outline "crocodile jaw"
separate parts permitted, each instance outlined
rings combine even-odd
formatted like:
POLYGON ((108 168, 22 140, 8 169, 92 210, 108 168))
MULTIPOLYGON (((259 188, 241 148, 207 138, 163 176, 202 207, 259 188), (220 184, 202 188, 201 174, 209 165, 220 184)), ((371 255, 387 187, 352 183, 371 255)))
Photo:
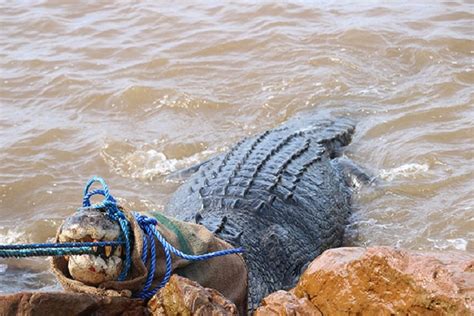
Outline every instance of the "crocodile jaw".
MULTIPOLYGON (((117 280, 123 265, 122 254, 122 246, 113 247, 108 246, 96 249, 97 254, 74 255, 65 258, 68 260, 68 269, 73 279, 89 285, 98 285, 106 281, 117 280)), ((120 237, 121 233, 120 225, 110 220, 104 212, 94 209, 82 209, 66 219, 60 229, 59 238, 59 242, 79 242, 102 241, 115 241, 120 237)))

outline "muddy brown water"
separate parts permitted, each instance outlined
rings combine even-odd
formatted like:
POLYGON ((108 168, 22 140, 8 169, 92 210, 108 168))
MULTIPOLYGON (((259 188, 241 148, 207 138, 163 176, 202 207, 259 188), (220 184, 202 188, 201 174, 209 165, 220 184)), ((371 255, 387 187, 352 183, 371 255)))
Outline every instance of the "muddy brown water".
MULTIPOLYGON (((137 210, 162 209, 179 184, 167 179, 167 175, 226 150, 241 138, 272 128, 298 113, 311 110, 351 117, 358 121, 357 131, 346 155, 371 171, 380 181, 376 187, 365 187, 356 195, 355 210, 346 238, 346 245, 387 245, 421 250, 451 249, 472 252, 474 248, 474 151, 473 108, 474 5, 470 2, 352 2, 340 1, 244 2, 160 3, 152 2, 71 2, 61 1, 1 2, 0 7, 0 162, 0 243, 42 242, 53 236, 62 219, 80 206, 83 185, 91 175, 100 175, 108 181, 112 191, 126 206, 137 210)), ((0 292, 58 288, 45 259, 0 260, 0 292)))

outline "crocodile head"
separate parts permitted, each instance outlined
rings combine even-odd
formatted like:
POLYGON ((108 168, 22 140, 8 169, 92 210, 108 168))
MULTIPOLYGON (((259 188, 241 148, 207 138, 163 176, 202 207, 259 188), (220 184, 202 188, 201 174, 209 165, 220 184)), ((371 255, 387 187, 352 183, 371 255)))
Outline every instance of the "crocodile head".
MULTIPOLYGON (((98 285, 105 281, 116 280, 121 272, 123 259, 122 246, 107 246, 96 248, 96 254, 74 255, 67 257, 69 273, 74 279, 89 285, 98 285)), ((105 213, 94 209, 85 208, 78 211, 73 215, 67 218, 61 226, 58 238, 59 242, 80 242, 103 241, 113 241, 118 239, 122 233, 119 224, 109 219, 105 213)))

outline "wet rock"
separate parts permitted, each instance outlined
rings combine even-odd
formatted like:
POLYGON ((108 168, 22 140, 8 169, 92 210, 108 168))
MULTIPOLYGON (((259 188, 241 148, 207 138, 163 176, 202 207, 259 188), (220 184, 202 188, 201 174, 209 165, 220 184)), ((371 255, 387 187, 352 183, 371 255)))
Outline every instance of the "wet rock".
MULTIPOLYGON (((374 247, 372 248, 341 248, 328 250, 312 262, 301 278, 293 292, 298 298, 306 298, 325 315, 427 315, 474 315, 474 255, 463 252, 423 253, 410 252, 386 247, 374 247)), ((295 310, 306 304, 304 300, 295 310)))
POLYGON ((195 282, 177 275, 173 275, 167 285, 156 294, 148 303, 148 307, 152 315, 180 315, 184 316, 189 315, 238 315, 237 308, 231 301, 227 299, 214 289, 204 288, 195 282))
POLYGON ((282 316, 287 315, 310 316, 322 316, 322 314, 317 307, 314 306, 306 297, 300 298, 296 297, 293 293, 284 291, 278 291, 271 294, 262 300, 261 306, 258 308, 254 314, 254 316, 282 316))
POLYGON ((80 315, 122 315, 135 316, 149 315, 143 301, 120 297, 106 297, 88 294, 76 293, 52 292, 26 293, 25 292, 10 295, 0 296, 0 315, 10 315, 41 316, 45 315, 58 316, 69 315, 67 316, 80 315))

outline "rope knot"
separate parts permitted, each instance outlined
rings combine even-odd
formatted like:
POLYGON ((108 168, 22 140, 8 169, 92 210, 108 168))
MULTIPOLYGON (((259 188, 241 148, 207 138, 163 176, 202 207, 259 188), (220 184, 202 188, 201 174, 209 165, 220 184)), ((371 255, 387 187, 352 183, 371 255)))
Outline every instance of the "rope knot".
POLYGON ((156 226, 158 223, 158 221, 154 218, 142 215, 136 215, 136 217, 137 221, 140 226, 145 225, 151 225, 156 226))

